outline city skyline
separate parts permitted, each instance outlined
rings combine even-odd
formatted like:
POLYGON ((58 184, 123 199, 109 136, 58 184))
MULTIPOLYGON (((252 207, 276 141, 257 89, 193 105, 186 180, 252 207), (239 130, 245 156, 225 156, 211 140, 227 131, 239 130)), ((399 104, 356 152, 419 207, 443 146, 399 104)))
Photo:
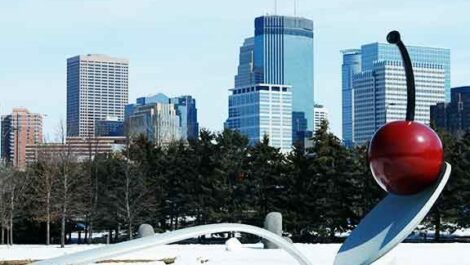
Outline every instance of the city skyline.
MULTIPOLYGON (((253 18, 266 13, 274 13, 272 1, 246 2, 253 8, 241 10, 241 1, 222 3, 214 1, 200 1, 196 4, 189 2, 183 7, 172 3, 158 4, 147 1, 129 4, 124 1, 72 1, 65 3, 54 1, 45 1, 40 4, 29 1, 19 1, 14 3, 7 3, 0 11, 0 22, 7 26, 0 30, 6 41, 0 44, 0 49, 6 51, 0 70, 0 112, 5 115, 14 107, 24 106, 37 113, 47 114, 44 131, 51 139, 60 120, 66 121, 65 73, 64 60, 76 54, 101 53, 129 59, 130 65, 129 98, 156 93, 157 91, 169 94, 189 94, 198 100, 201 127, 220 131, 227 114, 227 89, 233 86, 233 73, 236 69, 238 49, 243 39, 251 32, 253 18), (86 21, 82 21, 80 15, 83 11, 89 13, 86 21), (105 11, 107 15, 105 19, 98 15, 105 11), (180 25, 192 25, 186 29, 180 25), (185 42, 189 37, 192 42, 185 42)), ((341 137, 341 59, 340 50, 358 46, 364 43, 385 42, 385 34, 392 29, 399 29, 410 45, 415 45, 448 48, 452 50, 452 87, 468 84, 465 69, 470 58, 470 52, 465 50, 470 42, 470 37, 461 35, 469 19, 462 12, 470 7, 469 2, 455 1, 451 4, 438 1, 407 3, 382 3, 379 7, 371 1, 349 3, 345 1, 311 4, 305 1, 299 1, 296 15, 315 20, 315 101, 324 105, 330 110, 330 122, 334 133, 341 137), (443 14, 454 14, 438 23, 433 23, 443 14)), ((278 1, 277 13, 281 15, 293 15, 292 3, 288 1, 278 1)))

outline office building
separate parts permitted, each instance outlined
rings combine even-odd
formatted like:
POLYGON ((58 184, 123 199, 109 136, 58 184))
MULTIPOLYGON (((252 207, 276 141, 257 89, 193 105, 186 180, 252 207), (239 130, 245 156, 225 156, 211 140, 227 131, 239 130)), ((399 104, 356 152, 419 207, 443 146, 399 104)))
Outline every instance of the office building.
POLYGON ((170 98, 169 102, 175 105, 178 117, 179 117, 179 125, 181 129, 181 139, 198 139, 199 135, 199 126, 197 118, 196 100, 190 96, 186 95, 184 96, 170 98))
POLYGON ((128 60, 102 55, 92 54, 77 56, 67 59, 67 136, 91 137, 95 135, 95 129, 96 121, 105 119, 110 116, 117 117, 118 121, 124 121, 124 108, 128 101, 128 60))
MULTIPOLYGON (((406 115, 407 93, 405 73, 401 61, 381 61, 373 64, 373 70, 361 72, 355 76, 353 81, 354 93, 354 144, 364 144, 369 141, 377 129, 386 123, 392 121, 405 119, 406 115)), ((414 68, 416 88, 416 96, 415 121, 430 125, 430 114, 429 107, 437 103, 445 101, 445 69, 440 65, 414 63, 414 68)))
MULTIPOLYGON (((406 83, 404 70, 402 66, 401 56, 398 49, 395 45, 378 43, 374 43, 361 46, 361 50, 349 50, 343 51, 342 77, 343 81, 343 140, 346 145, 361 144, 367 142, 376 130, 386 122, 399 119, 404 119, 406 110, 406 83)), ((407 46, 414 67, 417 92, 416 97, 417 103, 416 120, 426 124, 430 123, 429 106, 446 100, 450 86, 450 49, 413 46, 407 46)))
POLYGON ((283 85, 261 84, 257 84, 259 85, 236 88, 232 90, 232 95, 229 96, 229 116, 224 127, 235 130, 247 136, 251 144, 255 144, 263 139, 264 135, 269 136, 271 146, 278 148, 283 152, 287 152, 291 150, 292 146, 292 91, 290 86, 283 85))
POLYGON ((104 120, 97 120, 95 123, 95 137, 116 136, 125 136, 124 127, 124 123, 123 121, 119 121, 117 117, 109 117, 104 120))
POLYGON ((353 119, 354 115, 353 86, 352 88, 354 74, 355 75, 361 72, 361 49, 350 49, 342 51, 343 56, 342 71, 342 135, 343 143, 347 146, 351 147, 353 143, 354 135, 354 126, 353 119))
POLYGON ((126 125, 130 137, 135 138, 142 135, 146 137, 146 139, 154 143, 159 146, 164 146, 174 141, 180 140, 182 139, 181 134, 180 119, 174 104, 168 103, 154 102, 156 103, 149 103, 142 105, 135 105, 132 112, 126 118, 126 125))
POLYGON ((24 108, 14 108, 11 114, 2 116, 1 119, 1 138, 2 150, 1 154, 2 160, 18 168, 23 169, 25 166, 26 146, 30 144, 42 143, 43 139, 43 118, 41 114, 32 113, 24 108))
POLYGON ((136 103, 126 105, 125 110, 125 116, 128 117, 132 115, 135 111, 137 107, 152 104, 158 103, 163 104, 167 104, 172 105, 167 108, 172 107, 175 111, 178 118, 178 124, 179 130, 178 135, 176 135, 172 138, 185 140, 194 139, 198 139, 199 133, 199 125, 197 117, 197 113, 196 100, 192 96, 186 95, 170 98, 163 94, 158 92, 158 94, 151 96, 137 98, 136 103))
POLYGON ((254 37, 246 38, 240 49, 238 70, 235 79, 234 92, 248 87, 265 86, 289 86, 292 94, 291 133, 293 142, 303 142, 306 135, 310 135, 313 128, 313 118, 311 114, 314 104, 313 75, 313 21, 304 18, 273 15, 256 17, 255 22, 254 37))
POLYGON ((103 155, 117 153, 121 152, 126 147, 126 137, 119 136, 121 137, 66 137, 64 143, 42 143, 30 144, 26 146, 26 163, 29 164, 36 162, 40 159, 50 160, 51 159, 60 159, 66 156, 73 161, 78 162, 82 162, 93 158, 97 155, 103 155))
POLYGON ((314 125, 315 123, 314 132, 316 132, 320 127, 320 125, 322 121, 328 121, 328 109, 322 105, 318 104, 315 104, 314 107, 314 125))
POLYGON ((450 103, 441 102, 431 107, 431 121, 434 127, 439 129, 443 129, 457 136, 460 136, 470 129, 470 86, 465 86, 461 87, 451 88, 451 99, 450 103))

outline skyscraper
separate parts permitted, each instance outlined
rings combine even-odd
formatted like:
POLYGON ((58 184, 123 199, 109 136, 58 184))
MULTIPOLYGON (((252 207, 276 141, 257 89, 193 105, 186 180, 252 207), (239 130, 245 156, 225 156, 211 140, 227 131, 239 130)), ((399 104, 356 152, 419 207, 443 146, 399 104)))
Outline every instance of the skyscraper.
POLYGON ((255 18, 255 28, 254 37, 246 38, 240 50, 238 72, 235 78, 235 86, 233 91, 249 87, 254 87, 258 85, 271 87, 282 86, 289 86, 292 94, 291 133, 293 142, 303 141, 307 131, 313 131, 313 118, 311 114, 314 104, 313 79, 313 21, 304 18, 273 15, 271 16, 263 16, 255 18))
MULTIPOLYGON (((444 76, 445 100, 450 102, 450 50, 448 49, 431 47, 415 46, 407 46, 408 51, 412 62, 417 63, 433 65, 440 65, 444 71, 444 76)), ((361 51, 362 71, 372 70, 373 64, 378 61, 401 61, 401 56, 397 47, 391 44, 377 43, 373 43, 361 46, 361 51)))
POLYGON ((177 111, 177 115, 179 116, 181 131, 181 139, 198 139, 199 135, 199 124, 197 119, 197 115, 196 100, 188 95, 183 96, 170 98, 169 102, 175 105, 177 111))
POLYGON ((1 156, 3 160, 10 163, 14 166, 20 168, 25 168, 26 146, 28 145, 42 143, 43 139, 43 119, 41 114, 32 113, 24 108, 14 108, 11 114, 2 116, 1 119, 1 132, 2 152, 1 156))
MULTIPOLYGON (((304 114, 307 121, 307 130, 312 131, 314 126, 311 112, 314 106, 313 69, 313 21, 305 18, 273 15, 275 16, 263 16, 255 19, 254 56, 254 63, 255 79, 256 83, 280 84, 292 86, 292 111, 304 114)), ((304 140, 299 138, 305 132, 295 130, 293 135, 293 143, 304 140)), ((295 125, 297 121, 293 119, 292 123, 295 125)))
POLYGON ((126 118, 126 124, 128 131, 130 137, 137 137, 141 135, 145 136, 150 141, 160 146, 170 144, 172 141, 181 140, 181 130, 179 117, 177 114, 176 109, 174 104, 168 103, 155 102, 142 105, 136 105, 131 113, 126 118))
MULTIPOLYGON (((406 110, 406 81, 399 51, 396 46, 389 44, 374 43, 361 46, 361 51, 347 52, 343 56, 343 139, 346 144, 362 144, 369 140, 375 131, 386 122, 404 118, 406 110), (359 54, 362 57, 359 64, 358 60, 359 54), (360 64, 361 70, 356 72, 360 64), (348 117, 352 117, 350 124, 348 117), (347 102, 350 97, 351 102, 347 102)), ((449 49, 413 46, 408 46, 408 48, 415 72, 415 77, 417 92, 416 120, 429 125, 429 106, 445 100, 450 86, 450 53, 449 49)))
POLYGON ((67 59, 67 136, 91 137, 95 135, 95 122, 99 120, 104 120, 108 117, 117 117, 118 121, 124 121, 124 107, 128 102, 128 60, 124 59, 110 57, 105 55, 90 54, 77 56, 67 59))
MULTIPOLYGON (((380 61, 373 64, 372 70, 362 72, 354 77, 353 85, 354 89, 354 142, 357 144, 363 144, 370 140, 375 131, 385 123, 396 120, 404 120, 406 113, 407 94, 405 73, 401 61, 380 61)), ((416 105, 415 120, 428 125, 430 121, 429 107, 437 103, 445 101, 445 69, 440 65, 427 64, 414 62, 414 68, 416 87, 416 105)))
POLYGON ((451 88, 451 103, 446 103, 442 102, 435 105, 431 106, 431 120, 436 128, 444 129, 451 133, 457 136, 461 135, 470 128, 470 86, 465 86, 461 87, 451 88))
POLYGON ((353 87, 352 89, 353 79, 354 75, 361 72, 361 50, 357 49, 351 49, 347 50, 343 50, 342 79, 342 135, 343 141, 346 146, 352 146, 354 135, 354 127, 353 118, 354 114, 353 87))
POLYGON ((175 139, 181 139, 185 140, 192 139, 198 139, 199 135, 199 125, 198 121, 197 114, 196 100, 192 96, 188 95, 170 98, 164 94, 160 93, 152 96, 142 97, 137 98, 135 104, 129 104, 125 106, 125 116, 127 117, 133 114, 136 108, 140 106, 157 103, 166 104, 170 104, 175 111, 179 121, 178 125, 180 131, 175 139))
POLYGON ((323 120, 328 121, 328 109, 322 105, 318 104, 315 104, 314 107, 314 122, 315 126, 314 128, 314 132, 320 128, 320 125, 323 120))
POLYGON ((271 146, 279 148, 284 152, 290 151, 292 147, 292 92, 290 86, 265 84, 257 84, 259 85, 236 88, 232 90, 232 95, 229 96, 229 117, 226 122, 225 127, 230 129, 234 129, 245 135, 249 138, 251 144, 255 144, 263 139, 264 135, 269 136, 271 146))

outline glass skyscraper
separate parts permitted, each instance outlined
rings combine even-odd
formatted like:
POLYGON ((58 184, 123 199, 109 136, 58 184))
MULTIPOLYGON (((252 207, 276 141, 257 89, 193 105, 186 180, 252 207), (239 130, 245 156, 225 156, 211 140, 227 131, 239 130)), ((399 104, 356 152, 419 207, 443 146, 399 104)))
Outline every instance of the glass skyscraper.
POLYGON ((136 105, 131 114, 125 117, 129 136, 134 137, 141 135, 145 136, 150 141, 159 146, 164 146, 174 141, 181 139, 181 130, 179 124, 179 119, 174 104, 166 103, 156 102, 143 105, 136 105))
MULTIPOLYGON (((130 104, 126 105, 125 110, 125 116, 129 117, 135 113, 136 109, 140 106, 150 105, 158 103, 163 104, 169 104, 172 109, 174 109, 175 113, 178 118, 178 125, 179 129, 178 136, 172 137, 175 139, 198 139, 199 133, 199 124, 197 119, 197 115, 196 100, 192 96, 186 95, 178 97, 169 98, 165 94, 159 93, 153 96, 143 97, 137 98, 136 104, 130 104)), ((171 129, 170 132, 175 130, 171 129)), ((163 126, 166 123, 162 123, 163 126)), ((173 126, 173 123, 170 124, 173 126)))
POLYGON ((186 95, 186 96, 175 97, 170 99, 170 103, 174 104, 177 110, 177 115, 179 116, 180 122, 181 131, 181 135, 183 139, 198 139, 199 135, 199 125, 197 119, 197 115, 196 100, 190 96, 186 95))
POLYGON ((353 91, 352 87, 354 75, 361 72, 361 50, 357 49, 351 49, 347 50, 343 50, 342 79, 342 133, 343 141, 346 146, 352 146, 354 134, 353 112, 354 110, 353 101, 353 91))
MULTIPOLYGON (((362 45, 360 50, 346 50, 343 55, 343 90, 343 140, 346 145, 366 143, 375 131, 386 122, 404 118, 406 110, 406 81, 399 50, 395 45, 378 43, 362 45)), ((416 120, 429 125, 429 106, 449 99, 450 85, 450 49, 413 46, 407 46, 414 67, 417 92, 416 120)))
POLYGON ((254 37, 247 38, 240 49, 238 73, 235 77, 235 90, 248 86, 254 86, 261 84, 272 86, 290 86, 292 97, 291 130, 292 142, 303 141, 306 135, 311 135, 313 128, 313 118, 311 114, 314 108, 313 71, 313 21, 304 18, 273 15, 271 16, 263 16, 255 18, 255 28, 254 37), (305 134, 308 130, 310 134, 305 134))

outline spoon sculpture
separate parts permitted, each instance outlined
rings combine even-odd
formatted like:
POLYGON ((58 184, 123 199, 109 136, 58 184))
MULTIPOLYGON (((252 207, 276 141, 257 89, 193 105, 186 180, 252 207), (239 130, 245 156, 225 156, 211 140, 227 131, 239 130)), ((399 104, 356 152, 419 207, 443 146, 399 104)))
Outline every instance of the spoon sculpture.
MULTIPOLYGON (((334 265, 363 265, 372 263, 392 249, 406 238, 422 220, 429 211, 442 191, 449 177, 451 169, 450 165, 443 161, 442 143, 439 138, 430 128, 425 125, 414 121, 415 95, 415 86, 411 60, 398 32, 392 30, 386 40, 397 45, 400 50, 404 63, 407 85, 407 111, 406 120, 388 123, 378 130, 372 139, 369 150, 370 167, 374 177, 381 187, 390 193, 365 217, 342 245, 334 261, 334 265)), ((69 264, 87 264, 122 254, 157 246, 173 243, 206 234, 233 231, 244 232, 260 236, 272 242, 288 253, 301 265, 311 265, 310 261, 297 249, 283 238, 262 228, 240 224, 213 224, 182 229, 158 235, 146 237, 37 262, 32 264, 62 265, 69 264)))

